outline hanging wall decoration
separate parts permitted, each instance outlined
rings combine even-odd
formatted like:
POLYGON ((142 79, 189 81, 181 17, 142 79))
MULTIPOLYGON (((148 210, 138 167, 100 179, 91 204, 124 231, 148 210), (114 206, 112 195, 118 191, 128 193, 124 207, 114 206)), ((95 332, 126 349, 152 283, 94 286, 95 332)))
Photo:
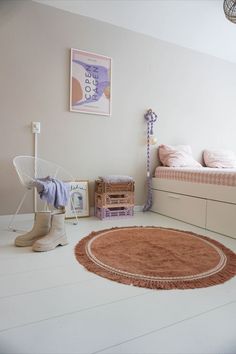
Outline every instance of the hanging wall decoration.
POLYGON ((70 111, 77 112, 104 115, 108 116, 111 115, 111 58, 104 56, 71 48, 70 86, 70 111))
POLYGON ((144 116, 145 119, 147 124, 147 200, 144 206, 143 211, 147 211, 151 208, 152 204, 152 194, 151 181, 152 177, 150 171, 150 145, 153 145, 157 143, 156 139, 153 134, 153 123, 155 123, 157 119, 157 115, 151 110, 153 109, 149 109, 144 116))

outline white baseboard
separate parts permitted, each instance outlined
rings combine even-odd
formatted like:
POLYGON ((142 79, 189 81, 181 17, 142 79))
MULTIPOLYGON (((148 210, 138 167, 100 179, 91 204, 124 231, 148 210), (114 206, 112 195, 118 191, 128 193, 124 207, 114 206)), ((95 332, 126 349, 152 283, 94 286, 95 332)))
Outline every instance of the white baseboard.
POLYGON ((142 212, 143 210, 144 205, 137 205, 135 206, 134 207, 134 211, 137 212, 142 212))
MULTIPOLYGON (((34 213, 29 213, 25 214, 17 214, 15 218, 17 219, 15 220, 26 221, 30 220, 34 218, 34 213)), ((9 214, 7 215, 1 215, 1 219, 4 220, 4 219, 6 220, 10 220, 12 218, 13 214, 9 214)))
MULTIPOLYGON (((29 213, 25 214, 18 214, 16 217, 16 221, 26 221, 33 220, 34 216, 34 213, 29 213)), ((135 205, 134 208, 134 212, 142 212, 144 206, 142 205, 135 205)), ((0 215, 2 221, 3 220, 9 221, 11 219, 12 215, 0 215)), ((90 216, 94 216, 94 207, 90 207, 90 216)))

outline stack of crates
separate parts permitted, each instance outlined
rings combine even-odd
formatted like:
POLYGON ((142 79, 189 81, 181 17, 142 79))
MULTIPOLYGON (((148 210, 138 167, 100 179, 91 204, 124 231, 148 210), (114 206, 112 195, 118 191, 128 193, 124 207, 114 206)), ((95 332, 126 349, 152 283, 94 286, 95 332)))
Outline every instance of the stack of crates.
POLYGON ((133 216, 134 212, 134 181, 123 182, 115 183, 106 182, 102 180, 95 180, 95 216, 101 219, 105 219, 118 217, 133 216))

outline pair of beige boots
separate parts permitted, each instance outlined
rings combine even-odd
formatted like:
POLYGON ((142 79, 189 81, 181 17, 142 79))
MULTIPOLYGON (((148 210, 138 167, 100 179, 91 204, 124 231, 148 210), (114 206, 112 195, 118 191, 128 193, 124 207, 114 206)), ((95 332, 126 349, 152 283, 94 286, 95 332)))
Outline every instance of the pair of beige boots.
POLYGON ((62 246, 68 244, 68 241, 66 235, 64 219, 65 220, 65 212, 53 214, 49 211, 44 212, 36 212, 35 217, 35 222, 33 227, 31 231, 23 235, 16 237, 15 242, 15 246, 23 247, 32 246, 33 251, 47 251, 55 249, 57 246, 62 245, 62 246))

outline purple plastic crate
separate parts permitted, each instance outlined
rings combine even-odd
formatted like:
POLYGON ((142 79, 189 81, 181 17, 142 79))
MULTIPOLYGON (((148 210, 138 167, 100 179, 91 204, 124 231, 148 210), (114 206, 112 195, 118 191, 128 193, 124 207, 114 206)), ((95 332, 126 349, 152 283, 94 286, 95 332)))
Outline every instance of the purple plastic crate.
POLYGON ((123 207, 115 208, 117 207, 111 208, 102 208, 96 207, 95 210, 95 216, 96 216, 102 220, 102 219, 126 217, 133 216, 134 214, 134 207, 123 207))

